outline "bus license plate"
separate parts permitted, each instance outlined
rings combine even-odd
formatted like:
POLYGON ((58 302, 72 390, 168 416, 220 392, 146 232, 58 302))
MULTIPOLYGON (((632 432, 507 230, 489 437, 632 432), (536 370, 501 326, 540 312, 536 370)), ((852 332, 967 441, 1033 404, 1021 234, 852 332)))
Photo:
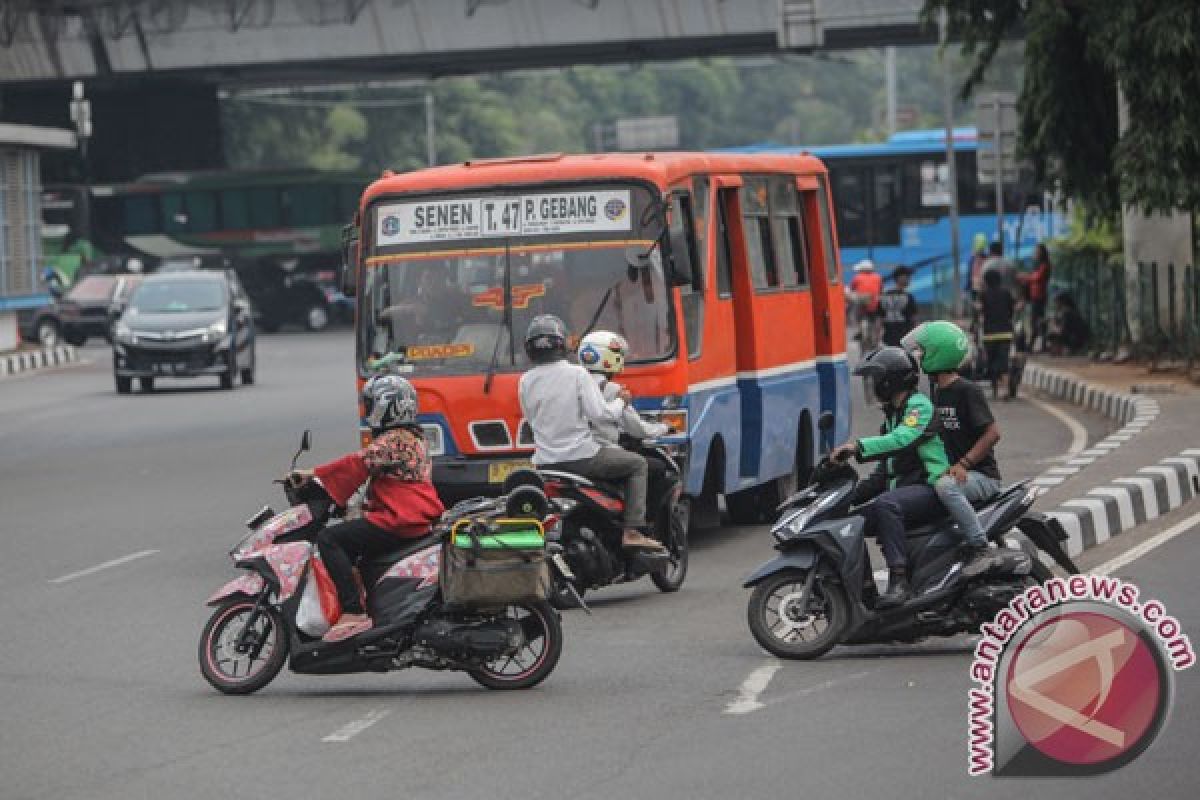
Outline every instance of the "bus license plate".
POLYGON ((488 471, 488 482, 494 484, 502 483, 508 478, 510 474, 518 470, 527 469, 532 469, 532 462, 524 461, 503 461, 489 464, 488 471))

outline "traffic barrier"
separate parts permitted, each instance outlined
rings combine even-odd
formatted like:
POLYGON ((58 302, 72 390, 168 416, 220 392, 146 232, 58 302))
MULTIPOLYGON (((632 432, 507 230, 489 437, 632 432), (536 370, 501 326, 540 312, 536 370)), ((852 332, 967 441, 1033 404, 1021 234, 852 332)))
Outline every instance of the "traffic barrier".
POLYGON ((68 345, 62 345, 54 347, 37 350, 22 351, 4 354, 0 354, 0 376, 12 375, 28 371, 50 367, 55 367, 78 361, 78 353, 75 347, 68 345))

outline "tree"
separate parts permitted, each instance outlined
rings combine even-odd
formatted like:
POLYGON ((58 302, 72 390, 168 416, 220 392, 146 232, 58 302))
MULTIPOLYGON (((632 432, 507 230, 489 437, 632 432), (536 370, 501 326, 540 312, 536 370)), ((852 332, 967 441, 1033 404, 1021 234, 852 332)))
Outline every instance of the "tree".
POLYGON ((1200 208, 1200 100, 1193 88, 1200 84, 1200 4, 1191 0, 927 0, 922 14, 932 22, 943 8, 948 14, 952 32, 963 38, 963 52, 975 56, 975 68, 962 89, 968 95, 988 69, 1001 40, 1025 30, 1025 78, 1019 103, 1021 146, 1041 176, 1061 180, 1064 189, 1094 211, 1111 214, 1120 210, 1122 199, 1150 211, 1200 208), (1118 134, 1117 85, 1128 104, 1128 126, 1118 134))

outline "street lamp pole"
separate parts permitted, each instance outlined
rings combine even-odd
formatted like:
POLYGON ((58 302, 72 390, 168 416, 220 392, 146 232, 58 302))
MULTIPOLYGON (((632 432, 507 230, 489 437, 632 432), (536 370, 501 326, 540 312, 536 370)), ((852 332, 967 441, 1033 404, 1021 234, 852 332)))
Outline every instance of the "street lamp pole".
POLYGON ((90 100, 86 99, 83 81, 74 81, 72 89, 72 98, 69 105, 70 116, 75 128, 80 150, 82 191, 79 200, 79 211, 78 222, 79 226, 78 239, 83 241, 82 261, 90 261, 94 252, 91 239, 90 214, 90 172, 88 158, 88 142, 93 132, 90 100))

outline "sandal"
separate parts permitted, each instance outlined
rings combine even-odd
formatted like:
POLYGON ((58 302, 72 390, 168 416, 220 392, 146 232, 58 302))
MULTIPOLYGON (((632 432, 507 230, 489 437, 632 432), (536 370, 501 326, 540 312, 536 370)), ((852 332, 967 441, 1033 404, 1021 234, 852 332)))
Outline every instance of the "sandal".
POLYGON ((373 623, 369 616, 362 614, 350 614, 342 617, 321 639, 326 642, 337 642, 345 640, 369 630, 373 627, 373 623))

